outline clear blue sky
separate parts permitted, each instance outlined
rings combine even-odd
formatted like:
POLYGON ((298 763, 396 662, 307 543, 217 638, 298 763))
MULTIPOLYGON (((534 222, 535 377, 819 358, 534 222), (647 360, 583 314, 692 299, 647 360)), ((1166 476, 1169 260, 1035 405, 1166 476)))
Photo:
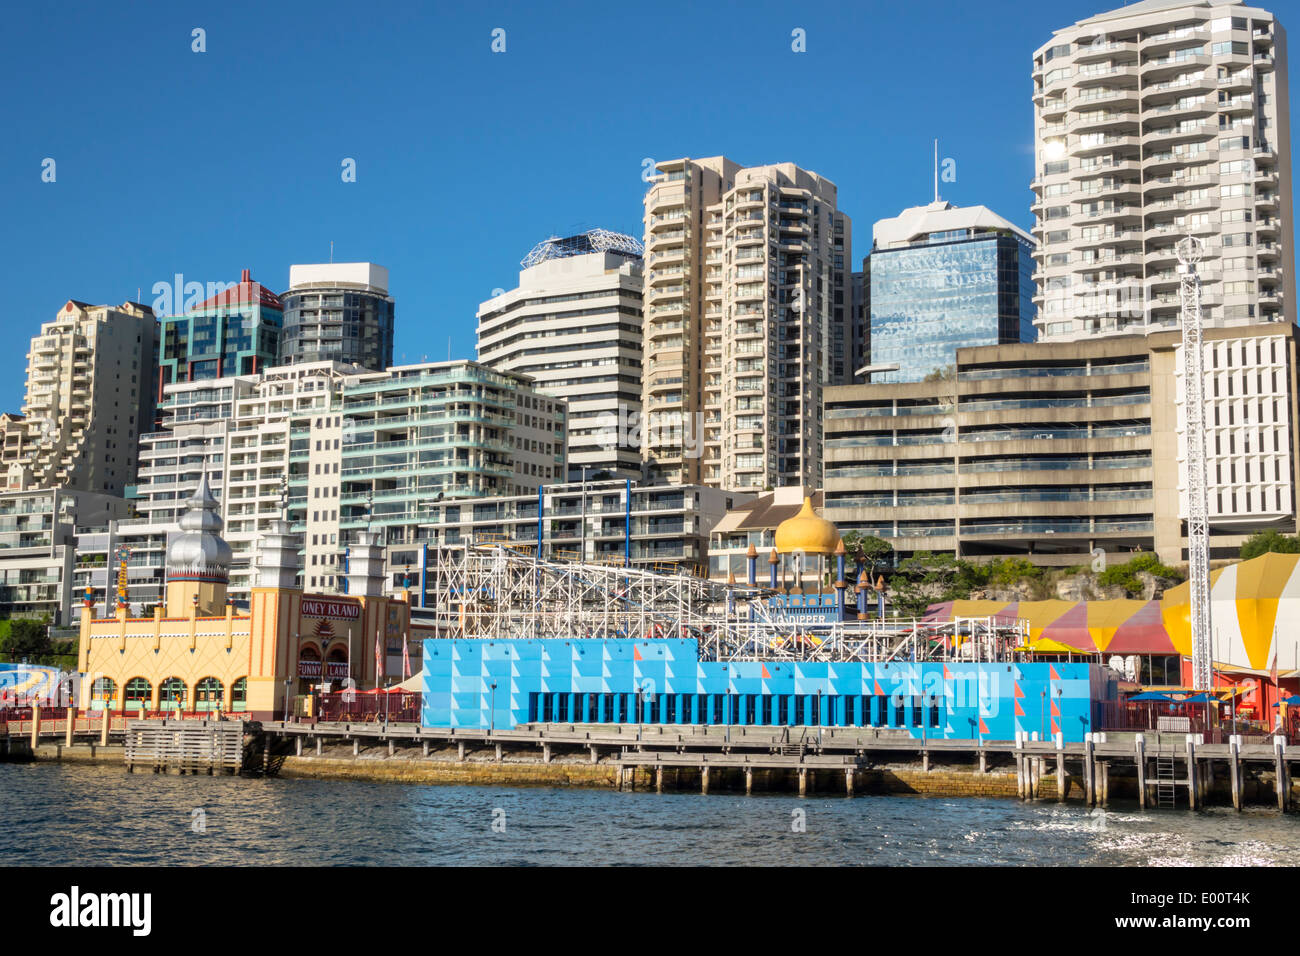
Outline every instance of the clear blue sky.
MULTIPOLYGON (((849 2, 625 3, 428 4, 318 0, 312 3, 11 4, 1 37, 0 254, 5 274, 0 410, 20 407, 27 341, 67 298, 118 304, 179 273, 199 282, 236 280, 242 267, 278 292, 286 288, 290 263, 327 261, 331 239, 336 261, 370 260, 388 266, 397 305, 397 361, 446 358, 473 357, 475 307, 496 288, 515 284, 519 260, 537 240, 599 225, 640 235, 642 159, 724 154, 744 164, 791 161, 833 179, 855 227, 855 263, 868 248, 872 221, 931 198, 933 137, 956 163, 957 181, 941 185, 942 197, 958 204, 984 204, 1024 227, 1031 227, 1031 53, 1056 29, 1111 6, 1098 0, 849 2), (340 181, 343 158, 356 159, 357 182, 340 181), (207 52, 192 53, 191 30, 205 29, 207 52), (491 53, 492 31, 506 29, 506 53, 491 53), (56 159, 57 182, 40 181, 45 157, 56 159), (806 30, 807 53, 790 50, 794 28, 806 30)), ((1300 21, 1290 0, 1270 6, 1286 24, 1300 21)))

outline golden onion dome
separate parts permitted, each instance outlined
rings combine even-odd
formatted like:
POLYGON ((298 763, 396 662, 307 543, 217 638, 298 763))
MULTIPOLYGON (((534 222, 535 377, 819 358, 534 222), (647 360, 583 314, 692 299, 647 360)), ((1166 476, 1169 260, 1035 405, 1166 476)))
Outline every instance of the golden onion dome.
POLYGON ((833 554, 840 541, 840 536, 834 524, 818 516, 815 512, 809 497, 805 497, 803 506, 797 515, 782 522, 777 528, 775 534, 776 550, 781 553, 801 551, 807 554, 833 554))

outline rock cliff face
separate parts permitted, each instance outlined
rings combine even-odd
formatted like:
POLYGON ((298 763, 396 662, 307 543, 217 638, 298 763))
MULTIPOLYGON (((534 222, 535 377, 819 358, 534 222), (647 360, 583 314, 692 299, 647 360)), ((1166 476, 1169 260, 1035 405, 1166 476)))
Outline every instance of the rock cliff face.
MULTIPOLYGON (((1074 602, 1130 598, 1122 586, 1101 587, 1095 573, 1085 571, 1061 576, 1053 581, 1024 581, 1014 585, 973 590, 970 595, 972 600, 986 600, 1012 602, 1040 600, 1048 598, 1074 602)), ((1153 600, 1161 598, 1166 590, 1179 584, 1176 579, 1158 577, 1147 572, 1137 572, 1136 577, 1141 586, 1140 593, 1132 595, 1132 599, 1153 600)))

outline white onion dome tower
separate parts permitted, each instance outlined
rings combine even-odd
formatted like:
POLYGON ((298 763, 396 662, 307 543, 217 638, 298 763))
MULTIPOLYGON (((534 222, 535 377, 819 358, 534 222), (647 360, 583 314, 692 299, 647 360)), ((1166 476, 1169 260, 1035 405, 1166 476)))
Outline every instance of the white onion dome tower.
POLYGON ((221 536, 223 522, 218 511, 218 504, 211 493, 205 469, 195 493, 189 500, 189 508, 179 521, 181 532, 168 544, 166 559, 167 585, 167 613, 169 617, 185 616, 192 612, 202 615, 222 614, 226 600, 232 556, 231 547, 221 536))

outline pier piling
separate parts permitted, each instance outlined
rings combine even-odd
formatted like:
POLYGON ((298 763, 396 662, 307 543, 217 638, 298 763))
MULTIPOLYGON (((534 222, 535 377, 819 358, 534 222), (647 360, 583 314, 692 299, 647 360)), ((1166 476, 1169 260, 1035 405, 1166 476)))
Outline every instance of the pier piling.
POLYGON ((1275 785, 1278 809, 1284 812, 1287 808, 1289 787, 1287 777, 1287 770, 1285 758, 1285 743, 1283 737, 1277 736, 1274 740, 1275 768, 1275 785))
POLYGON ((1095 782, 1095 768, 1094 764, 1095 746, 1092 733, 1085 734, 1083 764, 1083 770, 1086 806, 1094 806, 1096 801, 1095 782))
POLYGON ((1057 797, 1058 801, 1064 801, 1066 797, 1066 778, 1065 761, 1063 744, 1058 737, 1056 756, 1056 769, 1057 797))
POLYGON ((1138 734, 1135 738, 1135 757, 1137 769, 1139 807, 1145 810, 1147 802, 1146 761, 1144 735, 1138 734))
POLYGON ((1234 810, 1240 812, 1242 800, 1239 748, 1240 738, 1234 734, 1229 740, 1229 768, 1231 795, 1234 810))

